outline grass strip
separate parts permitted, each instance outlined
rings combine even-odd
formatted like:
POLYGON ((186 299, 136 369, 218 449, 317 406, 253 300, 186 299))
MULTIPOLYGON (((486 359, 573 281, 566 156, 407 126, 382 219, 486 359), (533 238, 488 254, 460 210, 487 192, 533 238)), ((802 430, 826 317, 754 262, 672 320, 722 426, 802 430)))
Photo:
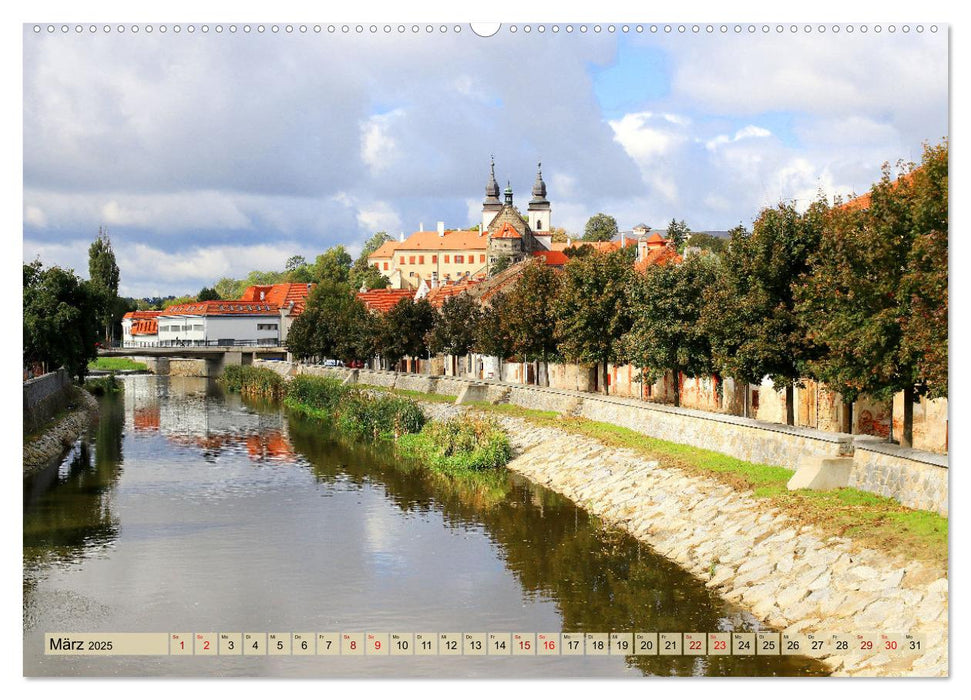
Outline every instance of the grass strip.
POLYGON ((144 371, 148 369, 146 363, 137 362, 125 357, 99 357, 88 363, 88 370, 115 371, 144 371))

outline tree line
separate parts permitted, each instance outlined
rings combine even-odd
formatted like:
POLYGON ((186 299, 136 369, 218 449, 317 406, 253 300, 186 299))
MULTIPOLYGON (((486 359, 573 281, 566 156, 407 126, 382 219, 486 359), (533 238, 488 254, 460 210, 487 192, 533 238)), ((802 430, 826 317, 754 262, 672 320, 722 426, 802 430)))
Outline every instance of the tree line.
MULTIPOLYGON (((888 167, 863 199, 829 205, 822 195, 802 212, 789 202, 761 210, 751 229, 736 227, 720 253, 711 246, 677 264, 656 265, 637 273, 632 263, 633 248, 572 256, 560 273, 535 260, 526 264, 517 281, 482 304, 466 294, 448 298, 438 311, 425 300, 404 299, 385 314, 369 314, 349 280, 320 283, 290 331, 287 345, 298 359, 323 358, 368 361, 378 355, 392 367, 405 357, 421 358, 436 354, 463 355, 472 352, 508 359, 596 364, 605 380, 607 363, 632 363, 651 383, 670 370, 674 377, 731 377, 737 381, 757 384, 769 376, 777 389, 786 390, 787 423, 794 423, 793 388, 806 378, 824 382, 850 403, 863 395, 886 401, 899 391, 904 393, 903 445, 911 444, 913 403, 918 397, 947 397, 948 326, 947 321, 948 145, 925 146, 921 164, 899 164, 899 178, 888 167)), ((675 381, 675 403, 680 402, 680 381, 675 381)))

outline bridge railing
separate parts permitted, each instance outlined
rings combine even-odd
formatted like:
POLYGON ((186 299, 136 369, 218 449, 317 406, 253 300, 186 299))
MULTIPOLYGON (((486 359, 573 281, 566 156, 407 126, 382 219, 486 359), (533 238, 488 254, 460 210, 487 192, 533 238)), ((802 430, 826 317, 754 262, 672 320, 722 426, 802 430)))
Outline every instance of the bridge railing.
POLYGON ((262 339, 248 339, 182 340, 142 341, 128 341, 116 347, 127 349, 149 348, 212 347, 279 347, 283 344, 276 338, 264 338, 262 339))

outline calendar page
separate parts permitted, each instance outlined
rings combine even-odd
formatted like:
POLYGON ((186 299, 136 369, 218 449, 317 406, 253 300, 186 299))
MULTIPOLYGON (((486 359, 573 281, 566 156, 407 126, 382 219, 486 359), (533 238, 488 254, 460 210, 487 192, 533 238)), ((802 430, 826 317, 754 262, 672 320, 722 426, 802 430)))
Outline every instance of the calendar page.
POLYGON ((598 21, 406 22, 407 8, 382 21, 188 21, 127 22, 80 15, 23 23, 23 265, 24 291, 23 675, 27 677, 515 678, 802 677, 948 677, 948 416, 949 24, 929 21, 839 21, 651 22, 649 6, 598 21))

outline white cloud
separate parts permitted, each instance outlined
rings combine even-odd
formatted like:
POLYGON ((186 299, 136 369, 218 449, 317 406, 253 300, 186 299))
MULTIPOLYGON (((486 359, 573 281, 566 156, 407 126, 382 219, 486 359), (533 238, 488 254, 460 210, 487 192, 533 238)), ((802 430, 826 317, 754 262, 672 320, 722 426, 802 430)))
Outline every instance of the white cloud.
POLYGON ((714 150, 721 145, 736 142, 748 138, 760 138, 767 137, 772 135, 769 130, 753 125, 749 125, 737 131, 734 136, 720 135, 707 141, 705 145, 708 150, 714 150))
POLYGON ((27 205, 24 210, 24 221, 28 224, 39 228, 43 228, 47 226, 47 218, 42 209, 38 207, 27 205))
POLYGON ((372 173, 378 173, 391 167, 399 154, 399 149, 395 139, 391 136, 390 131, 394 121, 405 114, 404 110, 399 108, 383 114, 373 115, 361 124, 361 157, 364 163, 371 169, 372 173))
POLYGON ((373 202, 360 207, 357 214, 357 219, 359 226, 369 232, 384 231, 398 231, 401 227, 401 218, 392 206, 385 202, 373 202))
POLYGON ((614 133, 614 138, 624 149, 627 154, 643 169, 650 161, 668 153, 685 140, 684 128, 688 124, 687 120, 679 120, 670 115, 656 115, 650 112, 628 113, 620 119, 607 122, 614 133))

